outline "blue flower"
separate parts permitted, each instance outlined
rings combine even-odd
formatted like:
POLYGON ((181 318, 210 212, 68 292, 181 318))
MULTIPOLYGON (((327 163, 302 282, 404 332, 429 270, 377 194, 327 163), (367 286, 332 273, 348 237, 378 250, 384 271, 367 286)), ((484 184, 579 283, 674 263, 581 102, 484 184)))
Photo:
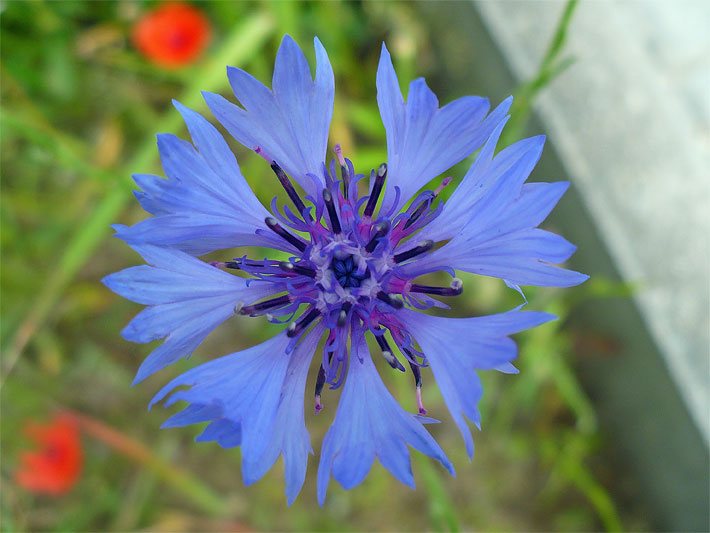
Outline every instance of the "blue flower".
POLYGON ((242 447, 242 471, 246 484, 260 479, 283 454, 288 502, 292 503, 303 485, 311 444, 304 418, 304 394, 309 365, 322 340, 313 402, 317 414, 321 409, 324 385, 343 389, 333 424, 324 439, 318 472, 318 499, 323 503, 331 475, 348 490, 363 481, 376 457, 399 481, 414 487, 408 445, 435 459, 453 474, 452 464, 425 427, 435 419, 428 418, 421 397, 422 369, 430 367, 470 455, 474 454, 469 422, 479 425, 477 404, 482 392, 476 369, 513 373, 517 348, 510 335, 555 318, 545 313, 515 309, 499 315, 469 318, 445 318, 421 313, 464 291, 455 269, 498 278, 519 291, 521 285, 568 287, 583 282, 587 276, 555 265, 568 259, 575 248, 562 237, 538 228, 566 190, 567 183, 525 183, 542 152, 543 137, 525 139, 494 154, 512 99, 508 99, 490 112, 487 99, 467 96, 441 107, 422 78, 412 82, 405 102, 387 49, 383 46, 377 76, 378 104, 386 128, 388 160, 364 178, 336 145, 332 162, 325 164, 334 93, 334 76, 322 43, 315 39, 317 65, 314 79, 303 53, 288 35, 278 51, 271 90, 240 69, 228 68, 228 76, 240 106, 216 94, 204 93, 211 111, 234 138, 266 159, 292 204, 279 209, 275 198, 267 210, 254 196, 225 140, 203 116, 175 102, 187 125, 193 143, 166 134, 158 136, 158 148, 167 177, 136 175, 138 201, 153 216, 131 227, 116 226, 117 234, 149 263, 105 277, 104 284, 117 293, 147 307, 124 328, 123 337, 136 343, 165 338, 139 368, 136 382, 189 354, 220 324, 235 315, 267 318, 270 322, 288 324, 282 333, 260 345, 204 363, 171 381, 151 402, 187 402, 185 409, 166 420, 164 427, 208 423, 196 440, 242 447), (417 412, 409 413, 391 397, 372 361, 381 356, 394 369, 413 373, 417 412), (420 193, 421 188, 478 149, 482 150, 446 204, 436 200, 449 177, 420 193), (239 257, 208 263, 198 256, 250 244, 287 252, 288 261, 239 257), (449 286, 430 286, 416 282, 419 276, 440 270, 452 276, 449 286), (373 355, 365 338, 373 337, 379 348, 373 355))

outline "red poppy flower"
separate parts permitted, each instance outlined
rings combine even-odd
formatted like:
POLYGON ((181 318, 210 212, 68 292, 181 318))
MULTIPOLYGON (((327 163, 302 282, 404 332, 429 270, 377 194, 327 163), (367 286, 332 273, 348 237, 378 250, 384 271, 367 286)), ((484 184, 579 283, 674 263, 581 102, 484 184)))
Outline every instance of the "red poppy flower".
POLYGON ((20 458, 20 466, 16 472, 15 477, 17 484, 31 492, 58 495, 68 492, 76 482, 80 473, 83 461, 83 456, 78 426, 75 420, 70 415, 58 415, 50 424, 39 424, 31 422, 25 426, 24 431, 28 436, 39 448, 35 451, 21 453, 20 458))
POLYGON ((174 68, 191 63, 203 52, 210 39, 211 29, 209 21, 199 9, 184 3, 166 3, 144 15, 136 24, 133 31, 133 41, 136 47, 151 61, 162 66, 174 68))

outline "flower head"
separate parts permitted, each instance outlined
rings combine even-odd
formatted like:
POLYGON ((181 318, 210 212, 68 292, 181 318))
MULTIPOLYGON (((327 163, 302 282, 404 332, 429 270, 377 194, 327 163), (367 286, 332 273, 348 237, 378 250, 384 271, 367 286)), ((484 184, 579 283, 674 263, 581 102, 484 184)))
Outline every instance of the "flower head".
POLYGON ((322 410, 324 385, 343 390, 334 421, 323 443, 318 476, 318 497, 323 502, 331 474, 347 489, 363 480, 376 457, 396 478, 413 487, 408 445, 434 458, 453 474, 453 466, 424 426, 432 422, 421 400, 422 374, 430 366, 471 456, 474 447, 467 420, 479 424, 477 404, 482 392, 475 369, 515 372, 516 347, 509 335, 551 320, 551 314, 517 309, 498 315, 470 318, 443 318, 421 313, 430 308, 449 308, 442 300, 462 294, 463 285, 455 269, 500 278, 518 290, 520 285, 569 286, 582 282, 586 276, 553 265, 569 258, 575 248, 561 237, 537 228, 560 198, 568 184, 524 184, 542 151, 542 137, 524 140, 493 155, 512 100, 506 100, 490 112, 487 99, 467 96, 442 107, 423 79, 413 81, 405 102, 387 50, 383 45, 377 76, 378 102, 387 133, 388 161, 365 177, 335 144, 333 161, 325 162, 334 91, 333 73, 323 46, 315 39, 317 64, 314 79, 303 53, 290 37, 285 37, 277 56, 272 91, 240 69, 228 68, 228 76, 241 107, 216 94, 204 93, 208 106, 233 137, 265 159, 289 198, 289 206, 264 208, 252 193, 224 139, 206 119, 176 102, 192 138, 192 144, 166 134, 157 138, 166 178, 137 175, 139 202, 153 217, 131 227, 117 226, 117 235, 136 249, 149 264, 108 276, 104 282, 116 292, 147 307, 124 329, 124 337, 137 343, 166 338, 138 370, 138 381, 193 351, 214 328, 233 315, 260 317, 285 325, 283 332, 262 344, 203 364, 171 381, 152 401, 187 401, 189 406, 165 422, 167 427, 209 422, 197 440, 212 440, 224 447, 241 446, 243 475, 247 484, 260 478, 282 453, 285 459, 287 500, 293 501, 304 482, 310 442, 303 415, 304 390, 309 363, 323 338, 314 393, 314 410, 322 410), (405 411, 388 392, 372 361, 381 356, 395 371, 412 372, 416 414, 405 411), (207 263, 195 256, 244 245, 266 246, 289 254, 289 260, 236 258, 207 263), (447 203, 441 204, 438 194, 453 181, 447 177, 418 192, 425 185, 479 148, 480 154, 447 203), (440 270, 452 276, 449 286, 419 284, 417 277, 440 270), (368 335, 379 345, 374 355, 366 348, 368 335))
POLYGON ((83 461, 83 456, 78 427, 75 421, 67 415, 58 415, 49 424, 28 423, 23 430, 39 449, 29 452, 23 452, 20 457, 20 466, 15 473, 16 483, 31 492, 58 496, 67 493, 75 484, 80 473, 83 461))
POLYGON ((210 23, 202 11, 188 4, 177 2, 170 2, 162 5, 142 17, 135 26, 133 32, 133 41, 135 45, 148 59, 161 66, 172 68, 183 66, 191 63, 199 57, 209 42, 211 31, 210 23))

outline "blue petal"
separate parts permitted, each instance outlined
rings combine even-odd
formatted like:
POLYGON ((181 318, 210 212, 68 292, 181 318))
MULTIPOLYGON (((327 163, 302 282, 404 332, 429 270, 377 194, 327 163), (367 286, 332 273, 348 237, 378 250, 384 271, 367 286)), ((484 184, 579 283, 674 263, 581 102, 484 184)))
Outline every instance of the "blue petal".
POLYGON ((280 387, 275 392, 273 382, 283 382, 290 358, 286 351, 290 339, 282 333, 256 346, 214 360, 194 368, 175 378, 158 392, 151 402, 150 407, 170 395, 167 406, 179 401, 188 401, 193 406, 204 406, 217 405, 221 407, 220 417, 242 424, 243 439, 254 442, 268 439, 270 435, 256 436, 248 426, 253 426, 261 414, 273 417, 268 406, 278 402, 280 387), (185 390, 174 390, 182 386, 190 386, 185 390))
MULTIPOLYGON (((249 231, 241 232, 242 224, 235 224, 233 219, 222 216, 214 216, 210 214, 190 213, 186 215, 172 214, 150 218, 129 227, 119 225, 113 226, 116 230, 115 236, 134 246, 142 244, 150 244, 175 248, 195 256, 200 256, 212 251, 241 246, 261 246, 293 252, 297 249, 275 235, 255 233, 259 226, 253 225, 249 231)), ((261 228, 266 229, 265 224, 261 224, 261 228)))
POLYGON ((146 245, 134 247, 151 266, 132 267, 104 278, 103 283, 109 288, 123 297, 149 306, 136 316, 121 332, 126 339, 136 342, 147 342, 166 337, 165 342, 151 353, 141 365, 134 383, 141 381, 158 370, 190 354, 212 330, 234 314, 235 306, 240 303, 248 304, 284 289, 281 285, 256 281, 247 285, 245 279, 229 274, 180 251, 146 245))
POLYGON ((469 456, 473 455, 473 439, 466 418, 479 425, 480 419, 477 404, 482 395, 482 387, 474 369, 500 369, 511 372, 509 363, 517 354, 509 335, 539 325, 555 318, 550 314, 539 312, 524 312, 516 310, 490 316, 457 319, 430 316, 404 309, 397 314, 419 344, 429 363, 443 397, 464 439, 469 456))
POLYGON ((242 438, 241 424, 237 423, 225 418, 217 418, 212 419, 211 423, 206 427, 202 433, 195 438, 195 442, 205 442, 214 441, 224 448, 230 448, 240 446, 242 438))
POLYGON ((212 404, 214 405, 191 405, 166 420, 161 426, 161 428, 183 427, 189 425, 209 421, 220 417, 222 410, 221 406, 212 404))
POLYGON ((362 334, 354 335, 350 366, 333 424, 324 439, 318 473, 318 498, 320 505, 324 502, 331 474, 344 488, 349 489, 360 483, 368 473, 375 458, 379 458, 384 467, 403 483, 413 487, 414 482, 411 470, 408 445, 437 460, 453 474, 453 467, 443 451, 424 427, 419 417, 404 411, 386 389, 372 361, 362 334))
POLYGON ((294 351, 281 389, 280 400, 274 419, 272 436, 261 454, 243 455, 243 475, 246 483, 253 483, 262 477, 272 466, 281 453, 284 457, 287 501, 290 506, 300 491, 305 480, 308 454, 312 453, 309 434, 305 426, 304 409, 304 394, 309 366, 323 331, 322 325, 318 325, 304 338, 294 351))
POLYGON ((135 175, 134 179, 141 189, 135 194, 143 207, 155 216, 131 227, 120 227, 116 235, 130 244, 150 244, 174 247, 195 255, 201 255, 211 251, 245 245, 275 246, 288 251, 282 240, 257 235, 256 230, 265 228, 264 219, 270 215, 257 199, 242 176, 236 159, 220 133, 201 115, 175 102, 175 106, 183 116, 195 146, 170 134, 158 135, 158 146, 163 167, 168 179, 150 175, 135 175))
POLYGON ((435 177, 453 166, 478 149, 491 134, 496 125, 505 117, 512 102, 509 97, 486 118, 489 107, 488 99, 478 97, 466 97, 458 99, 439 109, 437 98, 422 78, 411 82, 407 103, 403 99, 389 53, 383 44, 377 76, 378 104, 387 135, 388 157, 388 175, 383 210, 389 209, 395 203, 395 187, 399 187, 401 196, 397 207, 401 207, 423 186, 435 177))
POLYGON ((401 268, 402 275, 415 276, 436 270, 449 268, 504 279, 508 285, 519 291, 519 285, 530 285, 568 287, 582 283, 588 276, 553 265, 566 261, 575 252, 575 247, 560 236, 536 228, 547 216, 570 185, 566 182, 524 184, 541 155, 545 137, 534 137, 517 142, 493 157, 495 144, 502 129, 502 124, 489 139, 459 187, 444 207, 440 216, 421 232, 418 239, 451 240, 433 253, 416 259, 401 268))
POLYGON ((242 471, 245 483, 250 484, 261 478, 272 466, 279 455, 283 454, 286 467, 286 494, 290 505, 298 494, 305 479, 308 455, 311 449, 309 435, 305 425, 303 408, 305 387, 309 365, 324 328, 319 324, 308 333, 292 352, 288 352, 289 337, 281 334, 257 346, 218 359, 202 365, 178 377, 161 390, 151 402, 151 406, 172 393, 167 405, 180 401, 186 401, 190 404, 181 412, 169 418, 165 425, 182 425, 212 420, 210 424, 197 440, 215 440, 222 446, 242 446, 242 471), (188 390, 174 390, 185 385, 191 386, 188 390))
POLYGON ((249 74, 237 68, 228 68, 228 74, 234 93, 242 107, 233 104, 219 95, 208 93, 203 94, 208 105, 214 114, 234 138, 250 150, 259 147, 274 160, 310 194, 315 194, 313 182, 306 174, 321 176, 327 145, 329 128, 333 109, 334 87, 334 77, 326 52, 318 39, 314 40, 317 63, 315 81, 311 75, 311 71, 303 53, 293 39, 286 35, 277 54, 271 91, 249 74))
MULTIPOLYGON (((523 183, 528 177, 541 155, 545 137, 540 136, 522 140, 503 150, 494 158, 495 148, 506 120, 500 122, 481 150, 460 184, 443 207, 441 214, 422 231, 419 238, 423 239, 428 238, 437 241, 450 238, 470 226, 472 232, 495 224, 499 225, 509 220, 526 222, 528 228, 541 223, 554 205, 540 218, 529 211, 535 208, 540 209, 536 214, 541 215, 547 206, 543 201, 534 202, 524 193, 523 183), (501 210, 521 211, 517 217, 500 217, 501 210)), ((556 184, 532 184, 554 186, 556 193, 561 186, 556 184)))

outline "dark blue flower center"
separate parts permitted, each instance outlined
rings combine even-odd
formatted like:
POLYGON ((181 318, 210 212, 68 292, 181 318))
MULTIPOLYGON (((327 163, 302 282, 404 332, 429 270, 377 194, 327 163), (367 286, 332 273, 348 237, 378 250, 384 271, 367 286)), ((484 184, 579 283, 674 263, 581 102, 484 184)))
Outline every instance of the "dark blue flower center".
POLYGON ((333 258, 330 265, 330 269, 333 271, 338 282, 343 288, 355 288, 360 287, 362 281, 370 276, 370 272, 366 269, 364 273, 358 272, 358 267, 352 255, 348 255, 343 258, 333 258))

